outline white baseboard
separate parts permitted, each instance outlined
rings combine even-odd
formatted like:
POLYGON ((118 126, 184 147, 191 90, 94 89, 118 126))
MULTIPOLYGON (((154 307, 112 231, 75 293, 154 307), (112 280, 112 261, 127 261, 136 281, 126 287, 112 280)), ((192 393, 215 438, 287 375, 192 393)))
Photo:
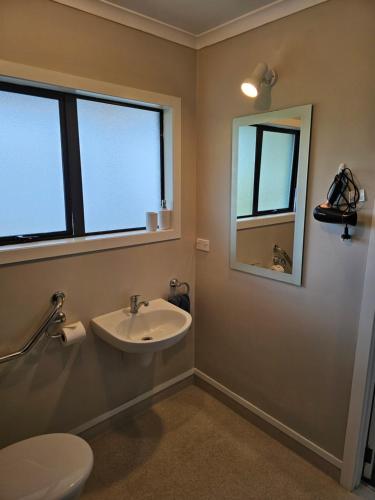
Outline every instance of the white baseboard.
POLYGON ((342 469, 343 461, 333 455, 329 452, 308 439, 289 427, 270 415, 229 389, 210 377, 195 367, 194 372, 195 375, 221 392, 245 408, 277 429, 315 453, 339 469, 342 469))
POLYGON ((112 417, 140 403, 174 385, 190 377, 194 374, 194 368, 193 368, 169 380, 138 396, 115 408, 98 416, 83 424, 69 431, 72 434, 79 434, 112 417))
POLYGON ((92 419, 89 421, 71 430, 70 433, 75 434, 79 434, 112 417, 140 403, 174 385, 194 375, 195 375, 233 400, 277 429, 312 451, 339 469, 342 468, 343 462, 338 458, 270 415, 240 396, 207 375, 198 369, 193 368, 165 382, 121 405, 92 419))

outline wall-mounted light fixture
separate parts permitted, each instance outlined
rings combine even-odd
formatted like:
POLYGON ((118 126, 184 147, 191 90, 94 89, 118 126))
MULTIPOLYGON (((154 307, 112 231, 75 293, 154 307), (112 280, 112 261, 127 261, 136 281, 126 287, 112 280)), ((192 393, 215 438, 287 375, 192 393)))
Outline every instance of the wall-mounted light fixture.
POLYGON ((253 98, 257 97, 260 92, 262 84, 264 86, 272 87, 276 83, 278 76, 275 70, 268 68, 268 65, 265 63, 258 63, 255 68, 251 76, 242 82, 241 87, 242 92, 247 96, 253 98))

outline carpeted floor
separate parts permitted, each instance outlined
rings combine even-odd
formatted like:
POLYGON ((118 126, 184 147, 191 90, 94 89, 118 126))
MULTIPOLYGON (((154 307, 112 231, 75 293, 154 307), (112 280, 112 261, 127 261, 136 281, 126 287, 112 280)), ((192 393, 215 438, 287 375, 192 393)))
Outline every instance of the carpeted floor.
POLYGON ((142 500, 292 500, 296 499, 333 500, 358 500, 358 497, 345 491, 332 479, 274 440, 198 387, 192 385, 167 399, 163 400, 141 415, 115 423, 116 427, 106 431, 90 439, 95 458, 94 468, 83 495, 83 500, 142 500))

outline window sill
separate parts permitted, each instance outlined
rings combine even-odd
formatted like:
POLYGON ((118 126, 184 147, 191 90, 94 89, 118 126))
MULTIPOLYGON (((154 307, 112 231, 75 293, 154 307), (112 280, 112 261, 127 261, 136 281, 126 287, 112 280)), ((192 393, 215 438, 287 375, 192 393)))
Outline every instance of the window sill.
POLYGON ((271 215, 260 216, 255 218, 250 218, 237 220, 237 230, 241 230, 272 225, 282 224, 292 222, 294 222, 295 218, 295 213, 293 212, 291 213, 287 213, 271 215))
POLYGON ((56 240, 42 241, 31 243, 26 243, 15 245, 8 245, 0 247, 0 265, 10 264, 10 263, 30 261, 62 256, 92 252, 159 242, 181 238, 180 232, 176 229, 169 229, 152 232, 143 230, 131 232, 90 236, 75 238, 68 238, 56 240))

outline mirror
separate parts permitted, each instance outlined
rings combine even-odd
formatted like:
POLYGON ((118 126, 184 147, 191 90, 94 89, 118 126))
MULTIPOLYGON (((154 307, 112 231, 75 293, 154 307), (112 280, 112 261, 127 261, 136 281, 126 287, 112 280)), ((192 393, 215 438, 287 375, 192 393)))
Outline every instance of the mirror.
POLYGON ((312 106, 306 105, 267 113, 235 118, 233 124, 232 178, 231 209, 231 267, 238 270, 301 286, 305 209, 312 106))

